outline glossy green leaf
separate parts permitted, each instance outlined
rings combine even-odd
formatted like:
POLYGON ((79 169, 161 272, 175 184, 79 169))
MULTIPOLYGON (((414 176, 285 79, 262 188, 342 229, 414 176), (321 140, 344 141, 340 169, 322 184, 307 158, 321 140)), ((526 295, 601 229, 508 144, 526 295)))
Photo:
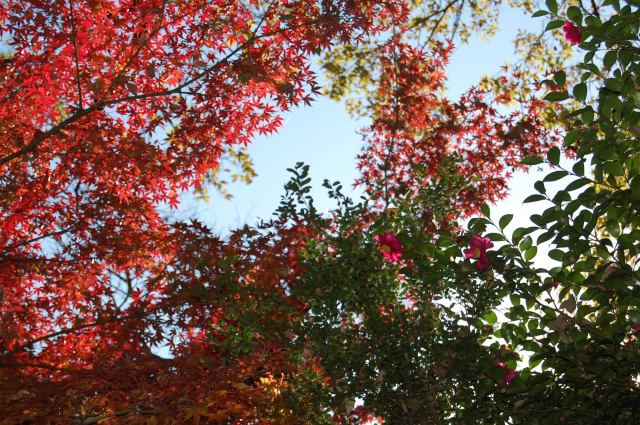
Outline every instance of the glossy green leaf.
POLYGON ((499 226, 502 230, 503 229, 511 222, 513 218, 513 214, 507 214, 503 216, 502 216, 499 221, 499 226))

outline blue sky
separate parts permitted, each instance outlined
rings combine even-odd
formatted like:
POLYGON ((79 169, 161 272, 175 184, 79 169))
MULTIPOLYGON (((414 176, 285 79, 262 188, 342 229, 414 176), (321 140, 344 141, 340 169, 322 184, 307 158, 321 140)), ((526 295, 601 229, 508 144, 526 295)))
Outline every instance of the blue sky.
MULTIPOLYGON (((258 175, 252 184, 231 184, 228 189, 233 196, 232 201, 224 200, 210 189, 210 202, 195 199, 189 194, 184 195, 179 215, 196 217, 223 235, 230 229, 246 223, 252 223, 261 218, 268 218, 278 206, 283 187, 289 176, 286 170, 300 160, 310 165, 314 188, 313 195, 320 210, 331 207, 321 185, 324 179, 341 181, 347 189, 357 177, 355 158, 362 144, 358 131, 366 122, 356 122, 347 115, 343 104, 319 97, 312 105, 284 114, 285 124, 276 135, 257 138, 249 148, 258 175)), ((541 29, 544 20, 531 18, 518 11, 507 9, 502 15, 499 23, 500 31, 491 40, 475 39, 455 51, 447 71, 449 97, 456 98, 479 80, 484 75, 497 73, 506 60, 513 60, 513 47, 511 43, 519 28, 541 29)), ((543 175, 539 171, 527 174, 517 173, 512 180, 510 196, 492 209, 497 217, 508 212, 516 215, 512 226, 527 225, 527 217, 532 211, 523 209, 522 200, 531 192, 533 183, 543 175)))

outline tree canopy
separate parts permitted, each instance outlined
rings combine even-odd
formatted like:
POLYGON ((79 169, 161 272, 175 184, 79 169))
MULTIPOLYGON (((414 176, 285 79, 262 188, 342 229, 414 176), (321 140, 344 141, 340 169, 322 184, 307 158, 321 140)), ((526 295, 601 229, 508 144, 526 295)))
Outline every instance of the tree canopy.
POLYGON ((442 2, 401 1, 221 0, 212 1, 8 0, 0 5, 0 29, 4 51, 0 71, 0 424, 25 424, 383 423, 396 424, 614 424, 640 421, 640 258, 640 82, 640 4, 635 0, 556 3, 455 0, 442 2), (295 164, 275 215, 256 225, 247 225, 222 238, 197 220, 181 221, 160 212, 162 207, 177 208, 181 192, 204 191, 207 184, 225 190, 219 173, 230 161, 249 180, 253 171, 244 149, 256 135, 277 132, 283 112, 323 94, 346 101, 350 113, 369 118, 358 163, 365 196, 350 200, 339 181, 323 183, 336 208, 321 214, 313 202, 308 164, 295 164), (495 33, 497 17, 505 5, 522 8, 545 26, 542 34, 520 33, 514 43, 521 61, 500 75, 486 77, 457 100, 445 97, 446 63, 458 43, 495 33), (495 217, 489 205, 506 195, 511 172, 544 164, 551 171, 532 186, 525 203, 545 206, 530 217, 531 227, 509 228, 516 213, 495 217), (323 91, 310 65, 319 58, 328 84, 323 91))

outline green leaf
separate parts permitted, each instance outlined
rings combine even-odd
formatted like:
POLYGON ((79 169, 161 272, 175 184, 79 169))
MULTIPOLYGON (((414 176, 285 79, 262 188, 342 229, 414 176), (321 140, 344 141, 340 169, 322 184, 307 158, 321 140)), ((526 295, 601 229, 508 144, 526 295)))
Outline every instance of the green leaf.
POLYGON ((555 195, 552 200, 555 204, 559 205, 565 202, 569 202, 571 200, 571 196, 569 194, 566 190, 559 190, 555 195))
POLYGON ((613 237, 618 238, 620 235, 621 231, 620 227, 620 223, 616 220, 608 220, 605 225, 605 226, 607 230, 613 237))
POLYGON ((533 242, 531 237, 530 236, 526 236, 521 242, 519 246, 522 251, 526 251, 527 250, 531 247, 533 242))
POLYGON ((608 51, 605 55, 603 60, 603 64, 606 69, 610 69, 615 63, 617 59, 617 52, 615 51, 608 51))
POLYGON ((592 15, 589 15, 585 17, 585 22, 587 25, 587 26, 599 28, 602 24, 601 20, 597 17, 592 15))
POLYGON ((493 232, 495 233, 489 233, 484 236, 494 241, 505 241, 506 239, 502 234, 493 232))
POLYGON ((610 254, 606 247, 601 245, 597 245, 596 248, 596 252, 599 257, 605 260, 608 260, 610 256, 610 254))
POLYGON ((554 171, 550 173, 546 176, 543 178, 544 182, 551 182, 559 180, 563 178, 569 174, 566 171, 562 170, 557 170, 559 171, 554 171))
POLYGON ((561 20, 551 20, 546 26, 544 32, 556 29, 562 27, 564 22, 561 20))
POLYGON ((545 4, 550 12, 555 15, 556 14, 558 13, 558 5, 556 0, 545 0, 545 4))
POLYGON ((546 197, 540 194, 534 194, 529 196, 522 202, 524 203, 528 203, 540 201, 546 199, 546 197))
POLYGON ((561 70, 554 73, 554 80, 557 85, 560 86, 564 86, 564 85, 566 81, 566 72, 565 72, 561 70))
POLYGON ((580 176, 584 176, 584 161, 580 161, 580 162, 575 163, 572 169, 575 174, 580 176))
POLYGON ((578 130, 571 130, 566 133, 564 140, 564 146, 567 146, 572 144, 579 139, 581 134, 578 130))
POLYGON ((573 87, 573 96, 578 100, 584 102, 586 98, 587 92, 587 85, 584 83, 579 83, 573 87))
POLYGON ((603 165, 603 169, 608 173, 615 176, 623 176, 624 174, 624 169, 620 163, 611 161, 613 162, 607 162, 603 165))
POLYGON ((579 25, 583 24, 582 23, 582 13, 580 9, 575 6, 571 6, 567 9, 566 13, 569 18, 575 23, 579 25))
POLYGON ((486 322, 492 325, 496 323, 497 321, 497 316, 495 312, 494 311, 490 311, 484 315, 483 318, 486 322))
POLYGON ((553 147, 548 151, 547 156, 547 158, 550 164, 555 165, 555 166, 559 165, 560 155, 560 151, 558 147, 553 147))
POLYGON ((524 259, 527 261, 529 261, 535 257, 537 253, 537 248, 536 246, 532 246, 526 250, 524 254, 524 259))
POLYGON ((553 238, 556 235, 552 232, 544 232, 538 237, 536 242, 537 244, 541 244, 553 238))
POLYGON ((616 78, 607 78, 605 81, 605 87, 612 91, 617 92, 621 90, 622 83, 616 78))
POLYGON ((502 216, 499 221, 499 226, 502 230, 503 229, 511 222, 513 218, 513 214, 507 214, 503 216, 502 216))
POLYGON ((521 227, 518 227, 520 228, 515 229, 512 234, 512 239, 514 243, 517 243, 523 236, 525 232, 525 228, 521 227))
POLYGON ((473 217, 475 218, 471 218, 468 223, 468 228, 470 228, 474 226, 475 225, 485 225, 490 223, 490 221, 483 217, 473 217))
POLYGON ((590 183, 589 179, 584 178, 580 178, 582 179, 575 180, 568 184, 565 190, 570 192, 571 191, 575 190, 584 186, 590 183))
POLYGON ((549 12, 545 10, 538 10, 532 14, 532 17, 535 18, 547 15, 549 14, 549 12))
POLYGON ((558 261, 562 261, 565 254, 564 252, 558 249, 553 249, 549 251, 549 254, 548 254, 551 259, 558 261))
POLYGON ((640 199, 640 174, 633 177, 630 182, 630 187, 633 200, 634 199, 640 199))
POLYGON ((528 309, 532 309, 535 304, 535 299, 533 298, 527 298, 526 301, 526 305, 528 309))
POLYGON ((551 92, 547 94, 544 98, 544 100, 551 102, 560 102, 565 100, 569 98, 569 96, 566 92, 562 91, 564 92, 551 92))
POLYGON ((542 359, 529 359, 529 368, 532 369, 533 369, 539 365, 542 361, 542 359))
POLYGON ((590 125, 593 123, 594 119, 594 111, 592 107, 591 106, 587 106, 582 110, 581 114, 581 118, 585 125, 590 125))
POLYGON ((540 164, 544 162, 545 161, 537 156, 527 156, 520 161, 521 164, 528 165, 536 165, 540 164))
POLYGON ((480 208, 480 212, 486 217, 489 218, 490 216, 490 209, 488 205, 487 204, 483 204, 480 208))

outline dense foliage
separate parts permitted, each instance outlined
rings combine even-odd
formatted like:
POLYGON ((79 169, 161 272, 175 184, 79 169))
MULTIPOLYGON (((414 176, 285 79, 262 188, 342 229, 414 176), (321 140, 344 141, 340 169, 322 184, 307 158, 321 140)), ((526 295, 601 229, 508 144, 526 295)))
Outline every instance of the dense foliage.
MULTIPOLYGON (((390 423, 484 423, 563 424, 635 423, 640 417, 639 357, 640 301, 638 290, 638 231, 640 87, 637 79, 640 51, 638 47, 639 5, 613 3, 594 12, 570 6, 563 18, 555 1, 534 15, 550 17, 546 30, 561 28, 567 41, 585 50, 578 81, 572 82, 563 69, 540 83, 547 89, 546 102, 572 102, 568 113, 560 109, 566 126, 563 148, 552 147, 545 157, 529 156, 520 161, 525 165, 547 164, 552 170, 542 181, 536 183, 525 203, 549 203, 530 219, 533 225, 507 232, 513 213, 491 220, 488 207, 481 208, 484 216, 471 219, 466 232, 456 227, 461 211, 454 206, 475 182, 457 171, 464 157, 455 157, 413 196, 395 197, 381 209, 363 203, 353 207, 343 201, 326 232, 302 252, 308 266, 297 287, 312 308, 300 332, 332 378, 333 410, 352 406, 355 399, 390 423)), ((304 216, 309 224, 321 222, 321 218, 304 216)), ((412 167, 417 173, 430 173, 419 167, 412 167)))
MULTIPOLYGON (((503 231, 511 216, 502 217, 498 223, 498 234, 490 235, 492 239, 503 243, 494 258, 496 291, 510 294, 511 305, 505 313, 507 319, 494 332, 514 351, 530 353, 529 365, 521 375, 528 390, 518 395, 521 401, 512 415, 527 423, 634 423, 640 416, 639 362, 640 350, 637 333, 640 328, 640 296, 638 260, 640 235, 640 147, 639 143, 640 101, 638 32, 640 28, 640 14, 637 3, 613 2, 597 14, 586 14, 575 6, 566 11, 570 24, 564 24, 566 37, 575 39, 586 53, 580 67, 582 74, 578 82, 565 81, 565 74, 560 70, 548 84, 555 89, 546 99, 559 102, 572 97, 581 107, 572 112, 564 144, 576 152, 575 161, 560 162, 560 150, 552 149, 545 160, 553 170, 534 186, 536 192, 525 201, 546 203, 545 210, 531 216, 532 227, 515 229, 510 236, 503 231), (553 267, 536 267, 531 261, 537 256, 538 246, 547 242, 553 267), (555 181, 562 182, 558 190, 549 191, 546 186, 555 181)), ((546 27, 554 28, 563 24, 555 2, 549 2, 547 14, 553 18, 546 27)), ((477 232, 488 219, 479 219, 470 226, 477 232)), ((543 159, 525 158, 524 163, 537 164, 543 159)))
POLYGON ((476 31, 490 33, 500 2, 237 1, 9 1, 0 5, 0 28, 7 51, 0 66, 0 406, 2 424, 342 423, 437 424, 614 424, 640 421, 640 270, 640 161, 639 4, 634 0, 560 6, 552 0, 533 16, 546 21, 546 33, 534 40, 521 33, 516 45, 532 47, 522 67, 472 89, 457 101, 444 99, 445 67, 456 36, 461 43, 476 31), (179 222, 160 211, 177 205, 178 194, 210 180, 222 188, 217 172, 228 161, 252 171, 243 149, 255 134, 277 131, 281 111, 309 101, 319 89, 308 63, 322 53, 331 96, 340 98, 352 91, 351 111, 371 118, 360 160, 367 195, 357 202, 344 195, 340 183, 323 182, 336 207, 323 215, 313 206, 307 165, 297 164, 273 219, 239 229, 223 240, 197 221, 179 222), (552 169, 525 201, 546 206, 530 218, 532 226, 506 231, 514 214, 496 218, 485 204, 504 196, 511 171, 544 163, 552 169), (577 67, 564 64, 569 51, 585 51, 577 67), (546 38, 555 36, 563 46, 552 59, 546 38), (466 21, 465 3, 479 14, 466 21))

